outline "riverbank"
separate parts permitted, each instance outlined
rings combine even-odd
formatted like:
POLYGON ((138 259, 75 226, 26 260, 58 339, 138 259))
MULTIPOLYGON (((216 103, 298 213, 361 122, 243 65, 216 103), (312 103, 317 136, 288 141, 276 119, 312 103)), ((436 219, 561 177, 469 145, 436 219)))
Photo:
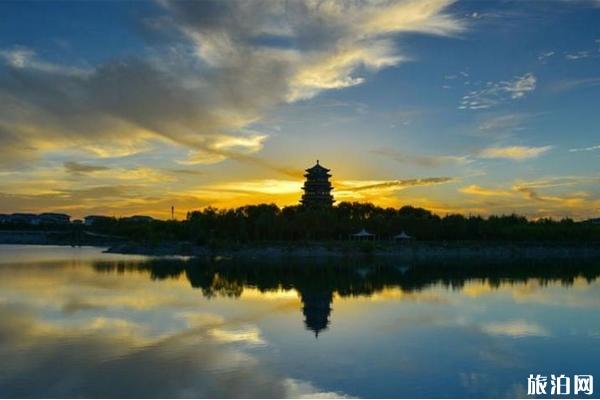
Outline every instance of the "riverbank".
POLYGON ((542 242, 515 243, 511 242, 416 242, 400 244, 387 242, 357 242, 341 241, 339 242, 285 243, 257 243, 245 245, 216 246, 194 246, 188 243, 177 242, 154 245, 123 243, 111 247, 105 252, 120 254, 134 254, 154 256, 175 256, 243 258, 331 257, 377 256, 396 257, 410 259, 455 257, 460 258, 480 257, 485 258, 556 258, 579 257, 600 257, 600 244, 589 244, 542 242))

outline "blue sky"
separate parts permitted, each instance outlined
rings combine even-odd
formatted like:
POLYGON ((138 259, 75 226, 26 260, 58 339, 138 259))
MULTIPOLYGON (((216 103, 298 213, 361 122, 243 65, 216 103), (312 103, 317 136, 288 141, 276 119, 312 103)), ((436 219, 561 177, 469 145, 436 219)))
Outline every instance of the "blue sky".
POLYGON ((535 218, 568 216, 579 219, 595 216, 600 212, 598 108, 600 101, 600 3, 596 1, 468 1, 425 0, 377 2, 99 2, 0 2, 0 95, 5 106, 0 112, 0 176, 0 212, 29 211, 64 211, 76 216, 100 212, 118 216, 142 212, 160 217, 169 216, 171 203, 182 217, 188 210, 212 205, 223 207, 262 202, 294 205, 300 196, 301 172, 318 158, 333 172, 337 201, 369 201, 386 206, 417 205, 442 214, 454 212, 490 214, 517 212, 535 218))

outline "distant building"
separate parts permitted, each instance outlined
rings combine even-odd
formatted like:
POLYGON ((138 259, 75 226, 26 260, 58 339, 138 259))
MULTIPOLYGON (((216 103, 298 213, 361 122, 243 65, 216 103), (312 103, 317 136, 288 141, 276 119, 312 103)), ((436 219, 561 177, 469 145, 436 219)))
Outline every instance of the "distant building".
POLYGON ((37 215, 32 213, 12 213, 8 218, 8 222, 16 224, 38 225, 39 224, 39 220, 37 215))
POLYGON ((600 218, 593 218, 591 219, 590 219, 583 221, 584 223, 593 224, 600 224, 600 218))
POLYGON ((319 159, 313 167, 306 169, 305 177, 306 179, 303 189, 304 193, 300 202, 302 206, 313 208, 331 207, 335 201, 331 193, 333 188, 329 180, 331 176, 329 173, 329 169, 325 168, 319 164, 319 159))
POLYGON ((66 225, 70 223, 70 216, 66 214, 56 213, 43 213, 38 215, 38 224, 66 225))
POLYGON ((85 217, 84 218, 84 225, 89 226, 91 226, 99 222, 108 222, 114 219, 112 217, 97 215, 90 215, 85 217))
POLYGON ((134 215, 134 216, 122 218, 121 220, 129 222, 151 222, 155 219, 149 216, 138 215, 134 215))

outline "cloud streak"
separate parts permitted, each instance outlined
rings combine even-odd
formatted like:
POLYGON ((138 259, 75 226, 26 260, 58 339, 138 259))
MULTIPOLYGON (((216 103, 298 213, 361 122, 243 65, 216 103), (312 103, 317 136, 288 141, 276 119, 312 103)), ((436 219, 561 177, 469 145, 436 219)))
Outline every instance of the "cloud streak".
POLYGON ((109 169, 108 167, 104 166, 99 166, 86 164, 73 161, 67 161, 63 163, 66 172, 74 174, 83 174, 96 172, 101 171, 105 171, 109 169))
POLYGON ((438 167, 446 165, 461 165, 470 162, 469 158, 466 156, 436 155, 410 154, 390 149, 378 149, 372 151, 372 153, 384 156, 392 159, 400 163, 404 163, 413 164, 424 167, 438 167))
POLYGON ((600 150, 600 145, 592 145, 594 146, 590 146, 582 148, 575 148, 569 149, 569 152, 587 152, 600 150))
POLYGON ((485 159, 504 159, 521 160, 539 157, 541 155, 552 149, 552 146, 545 146, 536 147, 518 146, 492 147, 485 148, 479 151, 478 156, 485 159))
POLYGON ((420 186, 426 186, 446 183, 450 182, 454 179, 450 177, 430 177, 428 178, 421 178, 400 180, 380 181, 374 181, 366 183, 359 181, 340 181, 338 187, 339 190, 354 192, 370 191, 375 190, 379 191, 382 190, 399 190, 411 187, 420 186))

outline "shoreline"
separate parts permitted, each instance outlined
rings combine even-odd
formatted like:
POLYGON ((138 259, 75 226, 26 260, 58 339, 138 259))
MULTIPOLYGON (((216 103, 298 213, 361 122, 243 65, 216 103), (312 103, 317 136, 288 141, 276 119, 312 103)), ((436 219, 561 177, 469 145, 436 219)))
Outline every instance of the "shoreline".
POLYGON ((127 242, 119 240, 90 236, 74 238, 64 232, 23 231, 17 232, 0 232, 0 244, 29 245, 88 246, 102 247, 106 253, 131 255, 161 256, 245 258, 289 258, 342 257, 391 257, 407 259, 440 258, 556 258, 579 257, 600 257, 600 243, 590 242, 585 243, 548 241, 513 241, 509 242, 497 241, 413 241, 402 243, 386 241, 329 241, 299 242, 252 242, 244 244, 228 243, 219 243, 211 245, 194 245, 188 242, 164 241, 152 243, 127 242))
POLYGON ((282 258, 349 257, 390 257, 406 259, 445 258, 557 258, 580 257, 600 257, 600 245, 550 242, 526 243, 475 242, 461 243, 420 242, 398 245, 387 243, 374 243, 370 246, 366 246, 362 243, 341 242, 337 243, 295 243, 264 244, 258 243, 240 246, 225 246, 217 248, 210 248, 206 246, 193 246, 187 243, 163 243, 159 245, 149 245, 129 243, 122 243, 110 247, 104 252, 116 254, 159 256, 215 257, 224 258, 282 258))

